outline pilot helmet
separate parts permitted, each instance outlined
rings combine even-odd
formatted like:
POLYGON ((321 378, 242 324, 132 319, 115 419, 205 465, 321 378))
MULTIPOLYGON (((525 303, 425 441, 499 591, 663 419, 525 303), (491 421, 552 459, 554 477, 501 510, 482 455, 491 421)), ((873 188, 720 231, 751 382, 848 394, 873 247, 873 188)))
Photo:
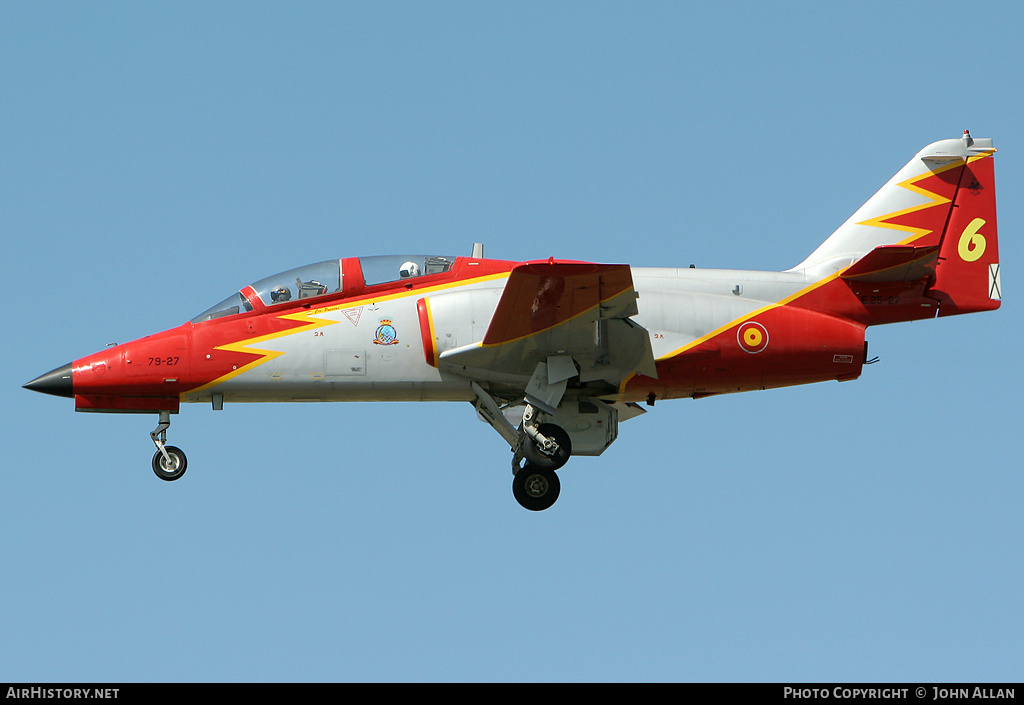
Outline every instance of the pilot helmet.
POLYGON ((271 296, 272 302, 288 302, 291 298, 290 290, 285 286, 281 285, 271 290, 271 296))
POLYGON ((408 261, 403 263, 400 269, 400 276, 403 278, 416 277, 420 275, 420 268, 418 264, 412 261, 408 261))

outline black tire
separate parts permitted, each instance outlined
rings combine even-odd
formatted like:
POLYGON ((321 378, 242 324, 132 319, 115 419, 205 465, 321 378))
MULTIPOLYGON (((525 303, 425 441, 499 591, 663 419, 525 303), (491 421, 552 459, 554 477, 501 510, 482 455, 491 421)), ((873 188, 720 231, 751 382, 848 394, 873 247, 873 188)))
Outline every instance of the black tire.
POLYGON ((542 511, 553 505, 560 493, 560 482, 555 472, 549 469, 535 467, 527 463, 513 478, 513 495, 522 507, 532 511, 542 511))
POLYGON ((177 447, 171 446, 165 446, 165 449, 172 460, 172 466, 169 467, 163 455, 159 450, 155 454, 152 461, 153 472, 161 479, 167 481, 173 481, 178 479, 185 473, 187 466, 187 460, 183 451, 177 447))
POLYGON ((558 445, 558 450, 552 455, 544 454, 528 436, 523 449, 523 454, 528 463, 536 467, 556 470, 565 465, 571 455, 572 449, 571 439, 566 431, 557 425, 549 423, 541 423, 538 428, 539 432, 545 436, 552 438, 558 445))

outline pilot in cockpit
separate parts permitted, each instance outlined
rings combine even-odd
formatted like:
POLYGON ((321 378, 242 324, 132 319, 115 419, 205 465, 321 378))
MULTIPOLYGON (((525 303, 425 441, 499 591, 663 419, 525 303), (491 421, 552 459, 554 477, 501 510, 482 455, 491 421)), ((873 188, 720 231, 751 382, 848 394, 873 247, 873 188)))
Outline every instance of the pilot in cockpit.
POLYGON ((401 278, 410 278, 420 276, 420 268, 418 264, 412 261, 408 261, 403 263, 400 269, 400 274, 401 278))
POLYGON ((271 290, 271 299, 273 303, 280 303, 290 301, 291 297, 291 293, 287 286, 280 285, 271 290))

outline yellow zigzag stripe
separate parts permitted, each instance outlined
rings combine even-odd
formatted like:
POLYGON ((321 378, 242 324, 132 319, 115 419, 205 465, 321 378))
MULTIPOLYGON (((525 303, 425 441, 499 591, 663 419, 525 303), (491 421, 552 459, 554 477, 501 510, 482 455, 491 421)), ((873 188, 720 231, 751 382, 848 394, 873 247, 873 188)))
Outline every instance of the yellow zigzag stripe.
POLYGON ((891 223, 886 221, 904 216, 916 212, 951 202, 951 199, 942 196, 918 186, 918 182, 949 170, 962 167, 964 163, 961 159, 936 170, 928 170, 921 174, 899 183, 898 186, 922 196, 928 200, 924 203, 863 221, 857 224, 862 225, 886 228, 911 233, 909 237, 896 244, 905 245, 911 243, 935 231, 907 225, 891 223))
POLYGON ((307 325, 222 345, 213 349, 252 354, 257 354, 261 356, 243 366, 200 386, 182 393, 181 397, 208 389, 231 379, 286 353, 283 352, 250 347, 277 338, 309 331, 339 323, 340 321, 312 317, 325 313, 353 308, 372 302, 379 302, 411 296, 422 296, 455 287, 508 277, 510 272, 501 272, 460 281, 447 283, 415 290, 403 291, 390 294, 366 296, 318 308, 313 310, 296 312, 283 315, 278 318, 303 322, 307 325))
POLYGON ((285 352, 249 347, 274 339, 319 328, 337 324, 338 321, 320 319, 310 317, 314 314, 322 311, 312 312, 303 311, 283 315, 278 318, 304 322, 306 325, 227 344, 215 347, 214 349, 249 354, 256 354, 262 356, 206 384, 191 390, 187 393, 199 392, 226 381, 264 363, 272 360, 284 354, 285 352))

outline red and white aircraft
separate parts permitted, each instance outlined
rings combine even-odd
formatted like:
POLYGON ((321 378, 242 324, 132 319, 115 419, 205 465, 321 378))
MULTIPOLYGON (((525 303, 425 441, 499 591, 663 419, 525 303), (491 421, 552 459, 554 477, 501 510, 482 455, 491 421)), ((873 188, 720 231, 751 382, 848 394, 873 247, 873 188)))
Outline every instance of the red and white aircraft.
POLYGON ((560 486, 556 471, 573 455, 599 455, 616 439, 619 423, 644 412, 639 404, 858 377, 866 360, 865 330, 867 326, 996 309, 1001 305, 992 140, 964 138, 939 141, 924 148, 844 224, 797 267, 781 272, 656 268, 557 260, 515 262, 484 259, 478 244, 470 257, 442 256, 353 257, 325 261, 272 276, 245 287, 181 326, 80 358, 24 385, 31 390, 74 398, 76 411, 159 413, 152 467, 160 479, 177 480, 186 470, 186 454, 165 442, 167 430, 181 403, 206 402, 218 411, 225 402, 356 401, 468 401, 513 449, 514 497, 529 510, 547 509, 557 498, 560 486))

